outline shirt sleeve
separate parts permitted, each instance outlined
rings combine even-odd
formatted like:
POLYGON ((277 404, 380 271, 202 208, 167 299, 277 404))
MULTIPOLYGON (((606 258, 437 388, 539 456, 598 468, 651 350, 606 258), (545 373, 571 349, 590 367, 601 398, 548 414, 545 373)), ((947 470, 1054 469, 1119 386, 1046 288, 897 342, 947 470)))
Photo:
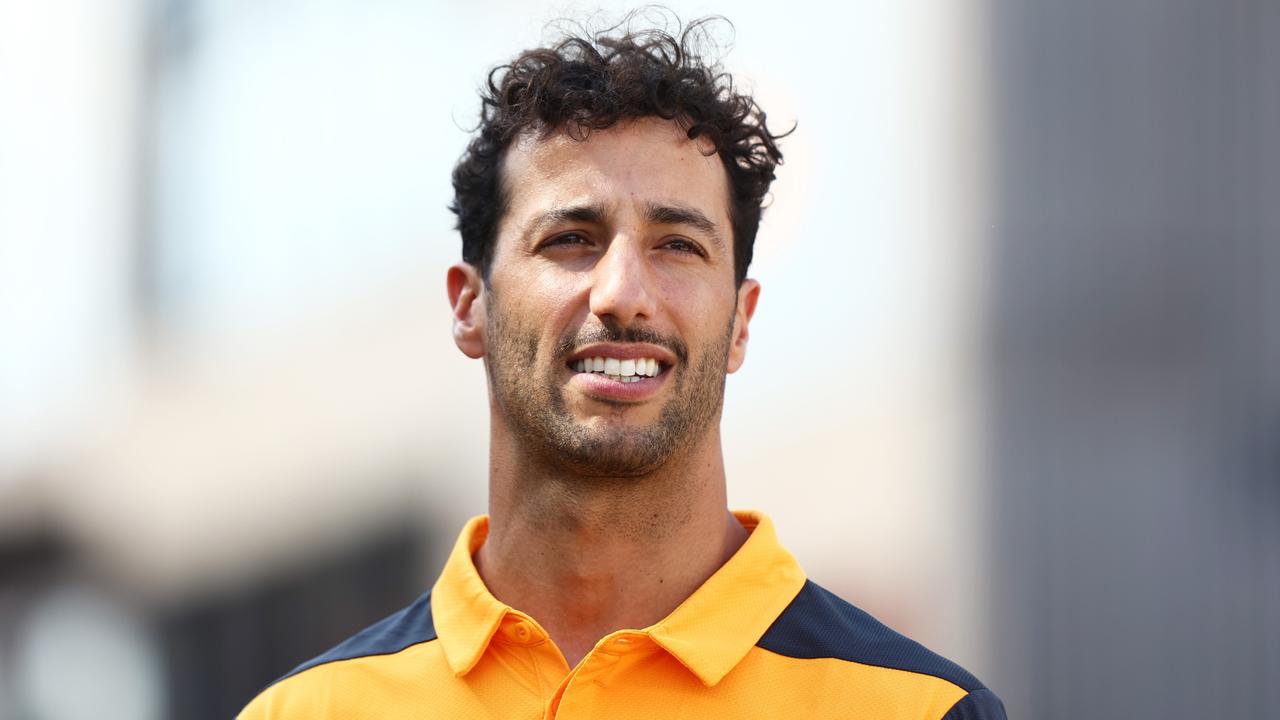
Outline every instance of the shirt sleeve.
POLYGON ((941 720, 1008 720, 1002 701, 992 692, 985 688, 979 688, 968 693, 955 703, 941 720))

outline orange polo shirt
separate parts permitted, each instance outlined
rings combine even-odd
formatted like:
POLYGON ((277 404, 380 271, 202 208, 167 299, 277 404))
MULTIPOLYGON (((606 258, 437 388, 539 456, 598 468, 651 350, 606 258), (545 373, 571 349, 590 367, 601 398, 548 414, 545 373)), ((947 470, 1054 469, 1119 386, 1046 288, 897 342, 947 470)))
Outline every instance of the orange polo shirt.
POLYGON ((963 669, 894 632, 805 578, 794 558, 778 543, 770 520, 759 512, 736 512, 737 519, 752 533, 736 554, 666 618, 647 628, 618 630, 601 639, 574 669, 567 666, 562 654, 535 619, 497 600, 486 588, 471 559, 487 535, 488 518, 476 517, 465 526, 435 586, 412 605, 359 633, 323 655, 300 666, 259 694, 241 713, 241 720, 481 718, 602 718, 610 720, 665 718, 812 718, 1004 720, 1001 701, 963 669))

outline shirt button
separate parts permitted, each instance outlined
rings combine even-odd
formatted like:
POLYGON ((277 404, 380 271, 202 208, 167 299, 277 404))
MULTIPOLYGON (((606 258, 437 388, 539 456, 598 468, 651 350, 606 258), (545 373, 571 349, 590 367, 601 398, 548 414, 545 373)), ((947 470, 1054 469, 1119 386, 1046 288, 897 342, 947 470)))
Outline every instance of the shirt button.
POLYGON ((541 635, 531 623, 516 616, 509 616, 502 622, 501 635, 509 642, 524 645, 530 645, 535 644, 542 639, 541 635))

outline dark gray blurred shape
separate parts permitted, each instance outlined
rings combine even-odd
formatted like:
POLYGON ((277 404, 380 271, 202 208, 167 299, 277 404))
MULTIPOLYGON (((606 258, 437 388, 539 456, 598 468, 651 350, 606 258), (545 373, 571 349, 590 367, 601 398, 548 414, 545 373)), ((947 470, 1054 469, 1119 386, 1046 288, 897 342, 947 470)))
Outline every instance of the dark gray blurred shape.
POLYGON ((425 588, 425 546, 420 529, 406 523, 389 525, 383 535, 343 549, 342 553, 316 556, 308 565, 295 566, 254 583, 242 585, 223 595, 201 597, 156 616, 165 647, 170 717, 192 720, 231 718, 267 685, 301 663, 320 654, 356 632, 409 604, 425 588))
POLYGON ((1275 718, 1280 706, 1280 2, 1069 1, 995 1, 989 3, 996 187, 989 347, 995 572, 991 587, 996 676, 988 679, 1008 703, 1011 718, 1275 718))

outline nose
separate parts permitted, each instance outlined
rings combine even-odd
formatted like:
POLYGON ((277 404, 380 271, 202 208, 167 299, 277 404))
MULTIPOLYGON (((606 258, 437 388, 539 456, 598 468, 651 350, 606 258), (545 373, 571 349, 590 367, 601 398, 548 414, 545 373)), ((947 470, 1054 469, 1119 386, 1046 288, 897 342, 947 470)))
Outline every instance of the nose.
POLYGON ((633 239, 621 236, 614 239, 592 270, 589 306, 592 313, 603 320, 611 316, 621 327, 628 327, 638 319, 652 320, 656 312, 657 297, 643 251, 633 239))

